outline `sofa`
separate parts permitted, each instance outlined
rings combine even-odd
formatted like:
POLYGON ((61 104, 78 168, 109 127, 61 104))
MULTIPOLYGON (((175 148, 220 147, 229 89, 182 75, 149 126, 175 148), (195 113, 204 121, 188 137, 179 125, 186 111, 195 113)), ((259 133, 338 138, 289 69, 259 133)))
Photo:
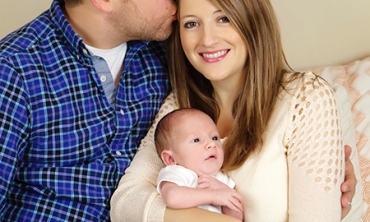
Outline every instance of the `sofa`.
POLYGON ((310 70, 326 79, 332 86, 334 90, 339 112, 341 116, 342 132, 344 136, 344 143, 350 145, 354 149, 352 153, 352 160, 359 163, 359 172, 356 172, 358 180, 358 185, 357 190, 362 191, 363 207, 363 221, 370 221, 370 56, 347 64, 323 67, 310 70))

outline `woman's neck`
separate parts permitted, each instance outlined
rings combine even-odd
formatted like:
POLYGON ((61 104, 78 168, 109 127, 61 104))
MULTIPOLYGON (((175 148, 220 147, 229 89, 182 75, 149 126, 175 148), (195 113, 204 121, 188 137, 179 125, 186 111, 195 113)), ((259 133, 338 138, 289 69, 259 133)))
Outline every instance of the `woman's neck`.
POLYGON ((233 110, 233 106, 239 91, 234 87, 233 89, 220 88, 215 87, 214 90, 214 99, 215 99, 220 110, 219 116, 216 123, 221 138, 227 137, 231 130, 233 126, 234 121, 233 110))
POLYGON ((241 81, 239 80, 233 80, 231 81, 227 81, 211 82, 211 83, 213 87, 213 96, 216 102, 220 109, 227 112, 227 113, 231 113, 232 111, 233 105, 240 92, 241 88, 241 81))

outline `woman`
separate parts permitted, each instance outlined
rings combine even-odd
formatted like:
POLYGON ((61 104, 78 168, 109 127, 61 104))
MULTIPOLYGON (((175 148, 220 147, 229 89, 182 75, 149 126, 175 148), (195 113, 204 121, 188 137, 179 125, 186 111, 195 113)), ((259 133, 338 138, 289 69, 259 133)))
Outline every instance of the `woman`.
MULTIPOLYGON (((236 182, 236 188, 243 197, 245 221, 337 221, 341 220, 340 187, 344 176, 343 147, 339 123, 339 118, 332 91, 325 81, 311 73, 294 73, 286 63, 281 44, 278 26, 270 2, 266 0, 237 0, 233 1, 213 0, 179 0, 178 15, 179 19, 169 45, 169 58, 170 76, 174 91, 166 100, 152 127, 131 164, 112 198, 111 220, 122 219, 123 214, 129 221, 178 221, 184 217, 189 221, 215 221, 218 217, 222 221, 233 220, 223 215, 197 214, 167 209, 155 191, 156 176, 163 165, 155 152, 153 133, 157 122, 167 113, 177 108, 193 107, 202 110, 213 118, 222 137, 227 138, 224 143, 225 161, 223 168, 236 182), (133 203, 127 210, 123 211, 123 207, 129 203, 133 203), (142 200, 146 200, 145 206, 140 206, 142 200)), ((361 215, 353 215, 348 221, 358 221, 361 215)))

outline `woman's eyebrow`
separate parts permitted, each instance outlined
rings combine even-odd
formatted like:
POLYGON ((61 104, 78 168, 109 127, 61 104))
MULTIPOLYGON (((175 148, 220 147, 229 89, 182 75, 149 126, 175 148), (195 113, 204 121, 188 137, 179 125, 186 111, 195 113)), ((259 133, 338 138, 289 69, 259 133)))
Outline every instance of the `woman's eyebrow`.
MULTIPOLYGON (((185 15, 180 17, 180 20, 188 17, 197 17, 197 16, 190 14, 189 15, 185 15)), ((219 9, 215 11, 214 10, 213 14, 222 13, 222 10, 219 9)))

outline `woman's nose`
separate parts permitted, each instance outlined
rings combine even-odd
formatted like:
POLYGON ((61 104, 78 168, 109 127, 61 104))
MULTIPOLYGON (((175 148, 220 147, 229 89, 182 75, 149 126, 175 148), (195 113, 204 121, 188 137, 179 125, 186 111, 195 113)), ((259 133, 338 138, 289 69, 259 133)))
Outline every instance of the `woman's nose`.
POLYGON ((211 26, 204 26, 203 31, 202 42, 204 46, 209 47, 217 43, 218 41, 218 39, 217 30, 211 26))

